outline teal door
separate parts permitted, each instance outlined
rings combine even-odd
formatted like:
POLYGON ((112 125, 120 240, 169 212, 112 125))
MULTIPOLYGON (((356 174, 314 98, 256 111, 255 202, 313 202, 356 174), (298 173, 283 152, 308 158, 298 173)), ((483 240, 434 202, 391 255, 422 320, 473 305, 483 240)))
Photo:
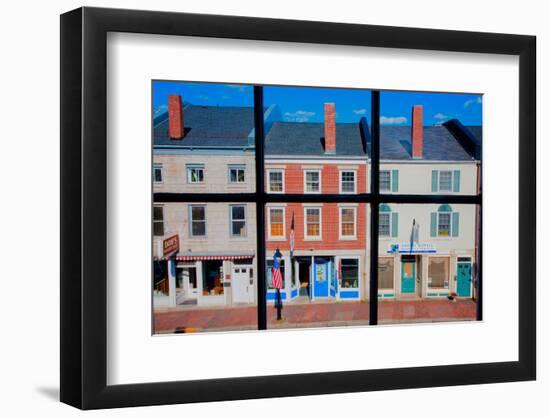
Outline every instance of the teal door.
POLYGON ((458 263, 457 270, 457 293, 459 297, 470 297, 471 293, 471 263, 458 263))
POLYGON ((402 259, 401 266, 402 264, 402 280, 401 293, 415 293, 416 269, 416 264, 415 260, 411 259, 402 259))

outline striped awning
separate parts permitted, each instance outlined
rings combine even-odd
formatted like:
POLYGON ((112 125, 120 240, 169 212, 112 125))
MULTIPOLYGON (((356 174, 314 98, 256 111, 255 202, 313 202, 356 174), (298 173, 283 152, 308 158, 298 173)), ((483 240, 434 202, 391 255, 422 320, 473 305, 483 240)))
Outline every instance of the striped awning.
POLYGON ((176 255, 175 259, 178 261, 189 261, 212 260, 231 260, 246 259, 250 259, 254 257, 254 255, 176 255))

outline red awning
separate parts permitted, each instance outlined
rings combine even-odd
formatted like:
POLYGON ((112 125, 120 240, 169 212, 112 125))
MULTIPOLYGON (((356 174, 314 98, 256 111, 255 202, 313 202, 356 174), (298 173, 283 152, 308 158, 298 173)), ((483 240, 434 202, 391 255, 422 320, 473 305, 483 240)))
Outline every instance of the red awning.
POLYGON ((175 257, 177 261, 191 261, 212 260, 229 260, 246 259, 250 259, 254 257, 253 255, 178 255, 175 257))

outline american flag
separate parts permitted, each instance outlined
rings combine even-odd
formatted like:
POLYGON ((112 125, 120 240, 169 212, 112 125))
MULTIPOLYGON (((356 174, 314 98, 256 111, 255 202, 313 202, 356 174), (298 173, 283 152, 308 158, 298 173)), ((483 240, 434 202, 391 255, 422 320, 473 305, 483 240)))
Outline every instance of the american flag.
POLYGON ((273 260, 272 279, 272 284, 275 289, 282 289, 282 277, 280 269, 280 262, 278 257, 274 256, 273 260))

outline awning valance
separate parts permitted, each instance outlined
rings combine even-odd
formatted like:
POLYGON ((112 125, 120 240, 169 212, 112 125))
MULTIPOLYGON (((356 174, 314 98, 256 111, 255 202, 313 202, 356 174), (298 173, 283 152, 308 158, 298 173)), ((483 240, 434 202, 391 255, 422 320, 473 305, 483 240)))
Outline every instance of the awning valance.
POLYGON ((178 261, 189 261, 212 260, 233 260, 246 259, 250 259, 254 257, 254 255, 176 255, 175 259, 178 261))

